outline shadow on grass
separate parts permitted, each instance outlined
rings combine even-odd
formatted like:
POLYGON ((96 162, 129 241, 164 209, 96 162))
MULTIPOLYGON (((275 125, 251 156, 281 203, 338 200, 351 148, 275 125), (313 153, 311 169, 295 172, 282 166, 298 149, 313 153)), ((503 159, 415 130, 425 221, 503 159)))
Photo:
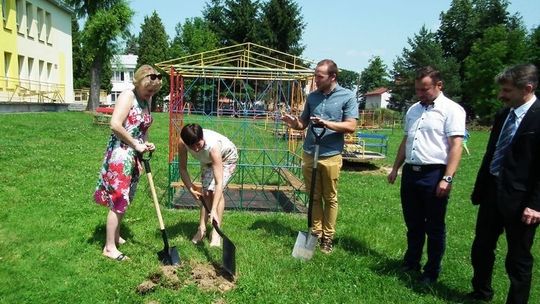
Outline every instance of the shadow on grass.
POLYGON ((403 263, 401 259, 393 259, 377 251, 372 249, 364 242, 354 238, 345 237, 335 239, 335 245, 340 247, 354 254, 372 257, 375 263, 369 267, 375 273, 381 276, 390 276, 398 278, 406 287, 419 294, 430 294, 447 302, 462 303, 465 301, 465 293, 450 287, 441 282, 437 282, 429 286, 419 283, 420 273, 408 273, 401 270, 403 263))
MULTIPOLYGON (((275 220, 257 220, 248 228, 251 230, 256 230, 261 229, 265 231, 266 233, 279 236, 289 236, 294 237, 297 235, 298 231, 275 220)), ((305 227, 304 230, 308 230, 305 227)))
POLYGON ((358 172, 369 171, 376 171, 380 169, 380 166, 377 165, 369 162, 352 162, 344 161, 343 163, 342 170, 347 171, 354 171, 358 172))
POLYGON ((371 256, 378 260, 384 260, 388 258, 382 255, 378 252, 372 249, 366 244, 362 241, 349 237, 339 237, 334 240, 334 246, 338 246, 351 253, 364 256, 371 256))
MULTIPOLYGON (((184 221, 180 221, 173 225, 168 227, 166 225, 165 228, 169 237, 175 237, 179 235, 184 238, 191 240, 192 237, 197 231, 199 223, 194 221, 190 221, 188 222, 184 221)), ((209 227, 207 227, 207 234, 209 231, 209 227)))
MULTIPOLYGON (((106 232, 106 228, 105 224, 99 224, 95 226, 95 227, 91 237, 87 239, 87 243, 90 244, 97 244, 101 247, 104 247, 105 245, 106 232)), ((133 236, 133 234, 131 230, 128 226, 121 222, 120 226, 121 236, 128 242, 132 242, 134 241, 133 236)))

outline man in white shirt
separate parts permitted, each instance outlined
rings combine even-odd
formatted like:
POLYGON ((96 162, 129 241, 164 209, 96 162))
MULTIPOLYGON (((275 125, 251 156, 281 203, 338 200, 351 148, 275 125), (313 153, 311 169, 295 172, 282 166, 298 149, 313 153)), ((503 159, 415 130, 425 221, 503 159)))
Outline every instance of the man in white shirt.
POLYGON ((401 200, 404 218, 407 228, 407 250, 404 256, 403 265, 403 270, 418 272, 421 268, 420 262, 427 234, 427 261, 424 266, 420 281, 425 284, 432 284, 437 281, 441 267, 441 262, 445 249, 446 238, 445 219, 446 209, 454 175, 460 162, 462 151, 462 140, 465 133, 465 112, 461 106, 449 99, 442 93, 443 83, 439 71, 429 66, 417 70, 415 82, 415 90, 419 101, 411 106, 407 112, 405 126, 405 134, 398 151, 392 170, 388 176, 388 182, 393 184, 397 178, 399 168, 405 163, 401 183, 401 200))

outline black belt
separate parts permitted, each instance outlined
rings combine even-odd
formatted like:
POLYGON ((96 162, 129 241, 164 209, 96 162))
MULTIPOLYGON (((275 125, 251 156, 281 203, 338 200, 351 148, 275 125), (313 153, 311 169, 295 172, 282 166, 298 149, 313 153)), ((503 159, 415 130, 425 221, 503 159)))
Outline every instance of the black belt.
POLYGON ((445 169, 446 167, 446 165, 442 164, 427 164, 421 165, 405 164, 404 167, 405 168, 415 172, 427 172, 435 170, 445 169))

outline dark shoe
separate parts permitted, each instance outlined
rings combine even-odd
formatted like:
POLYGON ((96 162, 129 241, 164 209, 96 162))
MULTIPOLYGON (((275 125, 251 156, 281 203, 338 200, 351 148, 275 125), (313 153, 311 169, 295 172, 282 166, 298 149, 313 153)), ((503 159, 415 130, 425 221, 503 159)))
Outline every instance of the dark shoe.
POLYGON ((478 291, 472 291, 466 295, 466 298, 469 300, 479 301, 490 302, 493 298, 493 294, 488 294, 482 293, 478 291))
POLYGON ((332 239, 328 238, 321 238, 321 252, 325 254, 330 254, 333 250, 333 248, 332 239))
POLYGON ((420 284, 427 286, 429 286, 433 285, 437 282, 437 278, 424 274, 423 273, 419 279, 420 284))
POLYGON ((416 265, 404 264, 399 268, 399 271, 407 273, 419 273, 420 271, 420 265, 416 265))

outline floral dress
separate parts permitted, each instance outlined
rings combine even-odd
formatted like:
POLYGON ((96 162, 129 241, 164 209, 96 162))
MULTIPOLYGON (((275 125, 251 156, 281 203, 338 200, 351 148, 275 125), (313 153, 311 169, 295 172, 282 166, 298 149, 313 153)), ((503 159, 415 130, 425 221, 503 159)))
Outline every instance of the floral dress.
MULTIPOLYGON (((94 196, 94 200, 100 205, 107 206, 116 213, 124 213, 132 200, 133 200, 142 167, 136 151, 123 142, 113 133, 112 134, 108 143, 94 196)), ((136 98, 123 125, 129 134, 136 139, 143 142, 146 134, 153 120, 149 113, 143 113, 143 107, 147 108, 147 103, 136 98)))

